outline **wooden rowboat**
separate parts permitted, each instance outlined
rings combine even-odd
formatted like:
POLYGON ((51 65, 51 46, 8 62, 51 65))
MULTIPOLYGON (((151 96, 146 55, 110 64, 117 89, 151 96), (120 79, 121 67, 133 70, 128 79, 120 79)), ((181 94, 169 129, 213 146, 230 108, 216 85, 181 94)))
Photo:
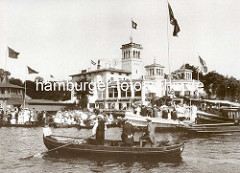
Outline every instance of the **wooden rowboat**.
POLYGON ((180 157, 184 147, 184 144, 182 143, 175 144, 156 147, 141 147, 139 146, 139 142, 135 142, 134 146, 130 147, 122 145, 124 144, 120 141, 105 140, 105 141, 104 145, 96 145, 96 140, 94 139, 87 139, 71 137, 67 137, 51 135, 52 136, 43 137, 43 140, 45 145, 48 149, 49 150, 59 147, 58 152, 58 153, 62 153, 67 156, 70 155, 75 155, 79 156, 88 155, 101 155, 105 156, 108 155, 121 156, 119 157, 126 156, 133 156, 154 157, 154 156, 161 157, 165 157, 169 156, 180 157), (65 145, 68 144, 69 142, 69 145, 65 145), (63 146, 65 147, 60 147, 63 146))

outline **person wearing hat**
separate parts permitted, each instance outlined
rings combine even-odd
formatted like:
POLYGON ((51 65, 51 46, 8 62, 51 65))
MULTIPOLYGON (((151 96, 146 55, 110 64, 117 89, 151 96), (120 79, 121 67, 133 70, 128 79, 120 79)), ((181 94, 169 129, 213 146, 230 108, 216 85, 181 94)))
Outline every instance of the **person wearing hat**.
POLYGON ((125 117, 123 120, 122 129, 123 127, 122 132, 122 133, 121 137, 124 144, 124 146, 133 146, 134 144, 134 129, 133 125, 129 122, 127 118, 125 117))
POLYGON ((154 126, 153 126, 151 118, 147 117, 149 118, 146 118, 147 122, 147 127, 146 125, 145 131, 139 139, 140 145, 141 148, 143 146, 143 142, 150 142, 150 143, 152 147, 155 143, 155 137, 154 126))
POLYGON ((144 105, 142 105, 141 115, 143 116, 147 116, 148 115, 148 111, 146 106, 144 105))

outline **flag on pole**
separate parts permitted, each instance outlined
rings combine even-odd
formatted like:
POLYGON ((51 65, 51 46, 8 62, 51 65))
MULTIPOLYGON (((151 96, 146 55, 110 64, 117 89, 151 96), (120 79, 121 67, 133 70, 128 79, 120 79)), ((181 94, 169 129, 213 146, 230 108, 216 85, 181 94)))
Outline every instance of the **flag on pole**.
POLYGON ((180 33, 180 28, 177 21, 174 16, 172 9, 169 3, 168 2, 168 6, 169 12, 170 22, 174 27, 173 36, 179 36, 177 35, 178 33, 179 31, 180 33))
POLYGON ((31 68, 27 66, 28 70, 28 74, 37 74, 40 73, 31 68))
POLYGON ((199 55, 199 60, 201 65, 204 66, 206 65, 206 63, 199 55))
POLYGON ((92 59, 91 61, 91 64, 96 65, 96 61, 95 63, 92 59))
POLYGON ((199 60, 202 67, 203 72, 206 73, 207 73, 208 69, 205 61, 199 56, 199 60))
POLYGON ((12 49, 8 47, 8 56, 11 58, 18 59, 18 55, 21 53, 15 51, 15 50, 12 49))
POLYGON ((132 19, 132 27, 133 29, 137 29, 137 23, 135 23, 132 19))

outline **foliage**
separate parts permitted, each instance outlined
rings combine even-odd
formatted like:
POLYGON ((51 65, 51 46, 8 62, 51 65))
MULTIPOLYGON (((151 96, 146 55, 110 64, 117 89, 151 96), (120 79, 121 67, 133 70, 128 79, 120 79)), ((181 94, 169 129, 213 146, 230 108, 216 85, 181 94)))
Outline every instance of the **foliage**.
POLYGON ((9 71, 6 71, 2 69, 0 69, 0 81, 2 81, 6 75, 7 79, 8 79, 11 74, 9 71))
MULTIPOLYGON (((82 109, 87 108, 88 102, 88 96, 91 95, 89 88, 91 86, 89 86, 90 81, 89 81, 85 78, 82 79, 78 81, 77 82, 79 89, 79 91, 76 91, 76 95, 78 100, 78 104, 77 102, 78 107, 82 109), (83 86, 85 85, 86 87, 83 86)), ((92 86, 91 87, 92 89, 92 86)))
POLYGON ((10 78, 9 80, 9 84, 10 83, 14 85, 23 86, 24 85, 22 81, 19 79, 14 78, 10 78))
MULTIPOLYGON (((240 94, 239 96, 240 90, 240 80, 235 79, 237 78, 225 76, 216 72, 217 71, 212 71, 204 75, 201 71, 199 74, 199 80, 204 83, 204 89, 208 95, 208 98, 215 99, 223 99, 236 102, 240 102, 240 94)), ((185 68, 187 69, 191 69, 193 72, 193 79, 197 79, 196 77, 198 74, 197 75, 197 70, 198 68, 188 64, 185 64, 185 68)))
MULTIPOLYGON (((32 98, 37 99, 44 99, 57 101, 62 100, 69 100, 71 97, 71 92, 63 89, 63 86, 61 86, 60 91, 56 90, 57 91, 48 91, 39 89, 39 91, 36 90, 36 82, 27 80, 26 82, 27 90, 27 95, 32 98)), ((53 82, 51 82, 52 84, 53 87, 53 82)))

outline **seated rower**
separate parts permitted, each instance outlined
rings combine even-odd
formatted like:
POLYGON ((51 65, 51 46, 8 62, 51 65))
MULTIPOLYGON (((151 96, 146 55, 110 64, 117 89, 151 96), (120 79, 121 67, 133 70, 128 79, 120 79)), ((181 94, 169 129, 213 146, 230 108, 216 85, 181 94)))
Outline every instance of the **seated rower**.
POLYGON ((124 144, 124 146, 133 146, 134 144, 134 128, 132 124, 130 123, 129 122, 127 118, 125 118, 124 117, 122 126, 123 130, 122 128, 122 133, 121 137, 124 144))
POLYGON ((147 126, 144 133, 142 135, 139 139, 140 145, 140 147, 143 147, 143 142, 150 142, 150 143, 152 147, 155 143, 155 135, 154 128, 152 122, 153 121, 149 118, 145 119, 147 120, 147 126))

